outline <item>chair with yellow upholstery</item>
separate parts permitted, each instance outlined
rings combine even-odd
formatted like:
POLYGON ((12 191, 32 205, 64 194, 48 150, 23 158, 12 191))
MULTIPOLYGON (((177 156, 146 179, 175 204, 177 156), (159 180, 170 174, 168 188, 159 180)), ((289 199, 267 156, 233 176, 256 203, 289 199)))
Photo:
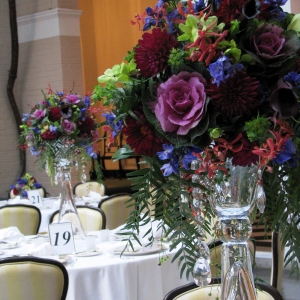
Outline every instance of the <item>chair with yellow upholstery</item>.
MULTIPOLYGON (((101 209, 93 207, 80 205, 76 207, 84 230, 87 231, 96 231, 107 228, 106 227, 106 218, 105 214, 101 209)), ((50 223, 57 222, 58 220, 59 214, 59 210, 53 212, 50 218, 50 223)))
POLYGON ((66 299, 67 292, 68 290, 69 280, 67 271, 63 264, 57 261, 48 259, 33 257, 14 257, 12 258, 7 258, 0 260, 0 286, 1 300, 62 300, 66 299))
POLYGON ((102 196, 105 195, 105 185, 96 181, 87 181, 89 182, 81 183, 77 183, 74 187, 73 191, 75 196, 79 197, 88 196, 91 191, 94 192, 98 193, 102 196))
POLYGON ((131 194, 127 193, 117 193, 119 194, 115 194, 103 199, 99 202, 98 207, 102 209, 104 212, 106 216, 106 228, 111 230, 116 228, 125 223, 126 223, 126 219, 130 216, 130 212, 133 210, 132 207, 128 207, 127 201, 131 198, 131 194))
MULTIPOLYGON (((194 283, 190 283, 176 288, 172 290, 165 296, 163 300, 209 300, 216 299, 216 296, 220 298, 221 288, 220 284, 216 283, 220 280, 215 279, 212 284, 205 287, 199 287, 194 283)), ((257 299, 260 300, 283 300, 283 299, 279 292, 275 288, 268 284, 264 283, 256 283, 257 293, 257 299)))
POLYGON ((14 226, 18 228, 22 234, 27 235, 34 235, 38 233, 39 228, 41 221, 41 213, 39 209, 35 206, 31 205, 19 204, 12 205, 8 205, 0 207, 0 229, 9 227, 14 226))

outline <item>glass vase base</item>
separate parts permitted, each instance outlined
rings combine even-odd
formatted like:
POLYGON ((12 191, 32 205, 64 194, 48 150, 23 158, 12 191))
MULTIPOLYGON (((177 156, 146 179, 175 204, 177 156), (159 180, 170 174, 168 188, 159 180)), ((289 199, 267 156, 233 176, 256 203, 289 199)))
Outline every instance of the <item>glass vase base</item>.
POLYGON ((234 263, 228 271, 225 277, 224 284, 223 282, 222 289, 221 300, 256 300, 256 294, 255 289, 252 282, 251 277, 248 272, 244 267, 242 263, 238 261, 234 263))

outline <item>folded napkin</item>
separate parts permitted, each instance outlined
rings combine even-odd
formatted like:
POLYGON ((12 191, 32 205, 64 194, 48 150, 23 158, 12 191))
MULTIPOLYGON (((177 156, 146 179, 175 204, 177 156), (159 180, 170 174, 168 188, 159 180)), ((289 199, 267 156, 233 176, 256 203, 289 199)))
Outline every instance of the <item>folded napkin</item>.
POLYGON ((90 191, 88 195, 88 196, 92 198, 93 201, 100 201, 102 197, 99 193, 92 191, 90 191))
POLYGON ((0 230, 0 242, 10 243, 14 244, 16 243, 20 243, 25 240, 25 238, 23 234, 21 233, 17 227, 9 227, 1 229, 0 230))
POLYGON ((53 255, 52 247, 50 243, 48 242, 47 242, 40 245, 35 248, 31 249, 28 254, 31 255, 39 257, 45 256, 49 256, 53 255))
POLYGON ((9 199, 7 204, 27 204, 32 205, 31 201, 30 201, 27 199, 22 199, 16 198, 14 199, 9 199))

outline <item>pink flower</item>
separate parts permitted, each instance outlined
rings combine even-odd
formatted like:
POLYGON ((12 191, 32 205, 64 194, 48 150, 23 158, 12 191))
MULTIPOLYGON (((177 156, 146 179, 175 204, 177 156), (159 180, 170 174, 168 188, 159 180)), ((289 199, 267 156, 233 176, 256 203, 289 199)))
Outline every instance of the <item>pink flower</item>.
POLYGON ((191 73, 185 72, 181 72, 177 75, 173 75, 165 82, 159 85, 157 96, 158 100, 154 107, 154 111, 156 116, 159 121, 163 131, 168 132, 177 132, 178 135, 186 135, 190 129, 195 127, 201 121, 205 111, 206 94, 204 88, 206 81, 202 75, 195 72, 191 73))
POLYGON ((69 135, 75 132, 76 128, 76 124, 73 122, 66 119, 65 118, 62 122, 62 128, 66 133, 67 134, 69 135))
POLYGON ((76 104, 80 102, 81 101, 79 97, 77 96, 79 95, 73 94, 69 94, 69 96, 68 94, 64 100, 64 102, 65 102, 72 105, 72 104, 76 104))
POLYGON ((46 113, 46 110, 41 110, 37 109, 33 114, 34 117, 38 119, 43 119, 41 118, 45 117, 46 113))

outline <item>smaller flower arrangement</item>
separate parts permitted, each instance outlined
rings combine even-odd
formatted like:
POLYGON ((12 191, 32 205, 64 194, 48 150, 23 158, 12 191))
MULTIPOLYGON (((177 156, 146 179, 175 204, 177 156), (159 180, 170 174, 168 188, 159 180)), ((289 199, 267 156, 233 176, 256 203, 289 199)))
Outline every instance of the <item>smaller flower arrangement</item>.
POLYGON ((97 154, 94 148, 94 144, 98 139, 97 129, 98 125, 95 121, 95 115, 100 111, 90 105, 90 97, 86 94, 83 99, 77 93, 55 92, 49 87, 46 95, 43 91, 44 96, 43 100, 35 105, 28 114, 24 114, 23 119, 22 132, 19 140, 20 148, 24 150, 29 148, 32 155, 37 156, 37 161, 41 163, 41 167, 46 169, 52 180, 57 168, 58 161, 62 158, 66 158, 76 161, 80 159, 84 161, 97 158, 97 154))
POLYGON ((26 173, 23 177, 19 177, 16 184, 15 185, 11 185, 11 189, 14 195, 17 196, 19 195, 23 197, 28 197, 27 191, 31 190, 35 190, 43 187, 42 186, 42 185, 36 181, 36 179, 28 173, 26 173))

